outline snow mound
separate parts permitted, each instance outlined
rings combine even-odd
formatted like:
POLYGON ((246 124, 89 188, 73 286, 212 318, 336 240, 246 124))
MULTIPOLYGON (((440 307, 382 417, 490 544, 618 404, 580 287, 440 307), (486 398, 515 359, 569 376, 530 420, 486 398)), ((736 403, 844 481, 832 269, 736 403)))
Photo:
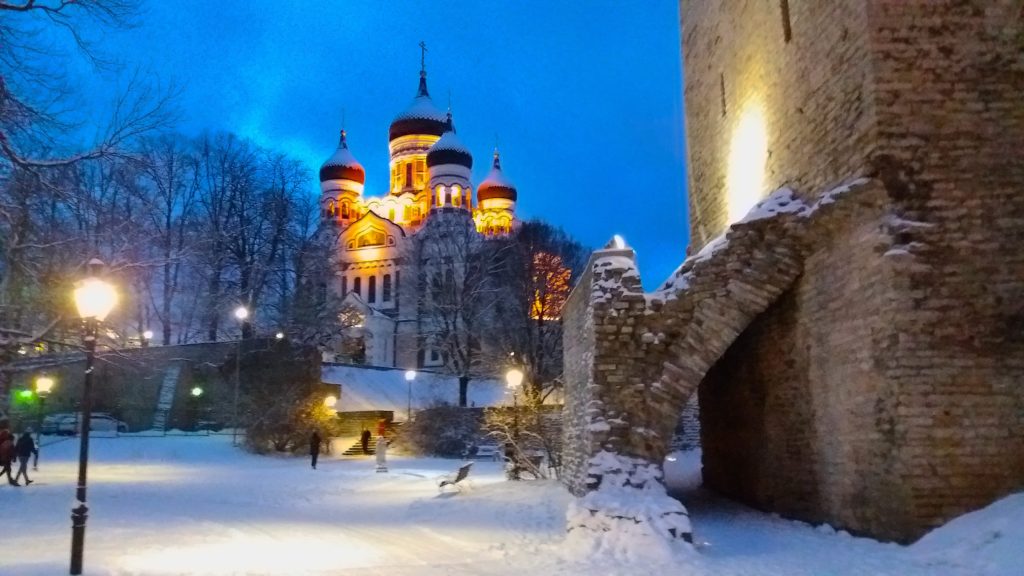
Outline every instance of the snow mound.
POLYGON ((930 566, 970 568, 970 573, 976 576, 1008 576, 1024 574, 1024 492, 1008 496, 980 510, 963 515, 932 531, 910 547, 910 552, 930 566))

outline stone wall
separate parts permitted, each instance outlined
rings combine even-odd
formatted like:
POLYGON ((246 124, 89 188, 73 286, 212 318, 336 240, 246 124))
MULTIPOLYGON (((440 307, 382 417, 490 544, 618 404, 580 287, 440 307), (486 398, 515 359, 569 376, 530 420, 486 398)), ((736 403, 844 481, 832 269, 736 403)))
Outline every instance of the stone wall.
POLYGON ((698 248, 724 231, 728 224, 725 189, 736 132, 746 115, 760 115, 767 133, 768 156, 764 168, 764 192, 788 185, 808 202, 850 177, 866 173, 877 144, 877 125, 871 68, 867 5, 864 1, 822 2, 788 2, 792 35, 786 42, 780 1, 681 0, 681 23, 686 119, 688 188, 691 240, 698 248))
POLYGON ((828 517, 854 530, 904 540, 1024 485, 1024 253, 1024 166, 1007 152, 1024 149, 1024 20, 1021 1, 878 0, 788 3, 791 37, 787 41, 781 2, 713 2, 681 1, 685 71, 692 238, 701 245, 724 227, 733 130, 748 106, 761 110, 767 132, 766 190, 787 184, 803 199, 820 198, 836 181, 862 176, 874 177, 883 190, 874 216, 844 216, 809 236, 803 273, 791 291, 733 345, 701 385, 706 463, 711 484, 756 505, 811 519, 828 517), (832 431, 808 445, 797 430, 805 423, 832 431), (794 500, 776 490, 782 472, 794 476, 794 500), (730 484, 729 473, 756 471, 745 486, 730 484), (817 503, 805 505, 814 491, 796 488, 804 481, 818 484, 817 503), (720 421, 723 416, 736 423, 729 438, 720 421), (767 434, 762 443, 748 444, 748 434, 767 434), (765 466, 766 453, 785 467, 765 466), (853 474, 852 463, 871 462, 853 474))
MULTIPOLYGON (((102 350, 97 352, 93 393, 93 410, 107 412, 125 421, 132 431, 151 428, 161 383, 168 369, 173 365, 179 366, 176 393, 168 420, 168 427, 187 425, 194 415, 188 413, 191 388, 196 385, 204 387, 204 401, 211 405, 229 405, 233 392, 230 382, 233 373, 223 373, 221 369, 228 357, 233 358, 238 345, 236 341, 116 350, 102 350)), ((36 377, 43 374, 55 378, 56 384, 46 406, 48 413, 75 411, 79 406, 84 382, 84 354, 68 354, 28 359, 6 365, 4 369, 13 389, 31 388, 36 377)), ((12 418, 20 412, 12 406, 12 418)), ((27 418, 34 420, 35 415, 29 414, 27 418)))

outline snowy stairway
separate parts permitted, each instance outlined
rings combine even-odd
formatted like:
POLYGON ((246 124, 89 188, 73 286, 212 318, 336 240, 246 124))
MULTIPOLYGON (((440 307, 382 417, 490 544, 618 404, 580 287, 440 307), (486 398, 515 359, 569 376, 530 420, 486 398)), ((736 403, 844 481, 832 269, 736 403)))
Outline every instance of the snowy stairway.
POLYGON ((163 432, 166 428, 167 421, 173 402, 179 378, 181 367, 177 364, 172 364, 165 373, 161 385, 154 417, 152 429, 163 432))
MULTIPOLYGON (((376 437, 371 437, 366 450, 365 454, 362 449, 362 445, 360 441, 356 441, 353 445, 343 452, 342 455, 347 456, 375 455, 376 437)), ((385 436, 389 443, 392 442, 397 430, 400 426, 400 423, 390 423, 386 429, 385 436)))

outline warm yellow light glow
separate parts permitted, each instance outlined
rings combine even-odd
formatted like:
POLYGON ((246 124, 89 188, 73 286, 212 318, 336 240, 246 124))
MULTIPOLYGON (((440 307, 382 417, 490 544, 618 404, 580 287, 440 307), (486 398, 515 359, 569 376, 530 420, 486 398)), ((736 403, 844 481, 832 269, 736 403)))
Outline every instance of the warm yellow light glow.
POLYGON ((743 218, 747 213, 765 194, 765 176, 768 148, 768 140, 767 129, 763 111, 758 103, 752 102, 745 107, 733 131, 730 147, 727 178, 727 207, 728 223, 733 223, 743 218))
POLYGON ((104 320, 116 305, 118 301, 118 295, 113 285, 94 277, 84 279, 74 291, 74 298, 80 317, 87 319, 104 320))
POLYGON ((333 395, 328 395, 324 400, 324 405, 329 408, 333 408, 337 403, 337 397, 333 395))
POLYGON ((39 376, 35 382, 35 387, 37 395, 41 396, 45 396, 50 393, 55 382, 52 378, 45 376, 39 376))
POLYGON ((506 381, 509 388, 516 391, 522 383, 524 376, 523 372, 515 367, 506 372, 506 381))

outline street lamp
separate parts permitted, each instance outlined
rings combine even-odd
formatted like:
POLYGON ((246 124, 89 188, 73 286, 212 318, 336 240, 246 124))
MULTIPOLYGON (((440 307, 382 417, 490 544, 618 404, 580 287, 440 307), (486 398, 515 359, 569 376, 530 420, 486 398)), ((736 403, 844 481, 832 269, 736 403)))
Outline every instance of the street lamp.
POLYGON ((46 399, 50 393, 55 382, 53 379, 47 376, 39 376, 35 382, 36 394, 39 400, 38 413, 38 426, 36 432, 36 449, 33 464, 33 470, 38 470, 39 447, 41 443, 41 432, 45 410, 44 407, 46 399))
POLYGON ((279 331, 275 334, 275 339, 280 340, 282 340, 285 336, 285 334, 283 332, 279 331))
POLYGON ((337 403, 337 397, 333 395, 329 395, 324 398, 324 405, 328 408, 334 408, 337 403))
POLYGON ((408 392, 407 415, 407 422, 411 422, 411 411, 412 389, 412 384, 416 376, 416 371, 412 370, 407 370, 405 373, 405 379, 407 382, 408 392))
POLYGON ((511 480, 519 480, 519 467, 515 457, 515 453, 519 448, 519 421, 517 397, 518 391, 522 383, 524 376, 523 372, 516 368, 511 368, 505 373, 507 386, 512 392, 514 409, 513 416, 513 435, 512 433, 514 447, 511 474, 511 480))
POLYGON ((234 311, 234 315, 242 327, 242 332, 238 341, 236 357, 236 362, 233 410, 233 446, 237 446, 238 416, 239 386, 240 386, 240 361, 242 349, 242 342, 244 334, 244 324, 249 315, 248 309, 244 306, 238 306, 234 311))
POLYGON ((198 398, 202 396, 204 392, 202 388, 198 386, 196 386, 191 389, 190 393, 194 398, 198 398))
POLYGON ((82 419, 77 489, 76 493, 77 505, 72 511, 72 543, 70 569, 71 575, 80 575, 82 571, 85 530, 88 510, 86 503, 87 472, 92 400, 92 381, 98 323, 103 321, 117 304, 118 296, 114 287, 97 276, 105 266, 101 260, 94 258, 88 263, 89 275, 74 290, 74 298, 77 310, 84 323, 83 340, 85 345, 86 355, 82 407, 82 419))
POLYGON ((145 330, 142 334, 142 340, 141 344, 143 348, 148 347, 150 341, 153 337, 154 333, 150 330, 145 330))

